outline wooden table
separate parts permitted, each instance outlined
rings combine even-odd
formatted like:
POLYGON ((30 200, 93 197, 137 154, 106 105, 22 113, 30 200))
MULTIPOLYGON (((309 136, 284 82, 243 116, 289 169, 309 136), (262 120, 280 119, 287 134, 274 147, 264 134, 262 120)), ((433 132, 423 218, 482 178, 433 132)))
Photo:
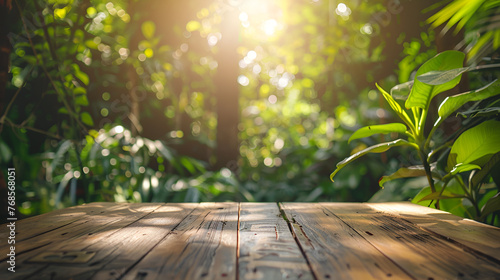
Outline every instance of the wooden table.
POLYGON ((10 232, 4 223, 0 232, 0 279, 240 279, 436 279, 500 279, 500 229, 457 217, 441 211, 406 203, 252 203, 146 204, 91 203, 44 214, 16 222, 15 249, 15 273, 8 271, 10 246, 7 241, 10 232))

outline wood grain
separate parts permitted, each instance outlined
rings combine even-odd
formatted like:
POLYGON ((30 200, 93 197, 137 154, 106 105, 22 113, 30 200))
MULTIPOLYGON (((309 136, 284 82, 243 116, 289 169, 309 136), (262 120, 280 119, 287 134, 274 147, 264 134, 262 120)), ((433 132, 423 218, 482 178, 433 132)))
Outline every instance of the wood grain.
MULTIPOLYGON (((108 211, 119 204, 111 203, 92 203, 90 204, 77 206, 64 209, 61 209, 26 219, 16 221, 16 241, 20 242, 39 235, 49 232, 53 230, 70 224, 89 215, 93 215, 102 211, 108 211)), ((0 226, 0 240, 5 238, 9 235, 5 224, 0 226)), ((0 244, 0 250, 2 250, 5 244, 0 244)))
POLYGON ((314 279, 309 267, 300 249, 294 239, 290 231, 286 222, 281 215, 277 204, 273 203, 243 203, 240 210, 239 265, 239 279, 314 279))
POLYGON ((142 208, 137 211, 139 217, 134 217, 131 221, 121 222, 102 229, 98 232, 86 237, 78 238, 65 243, 57 249, 62 251, 69 250, 78 250, 96 252, 96 254, 89 263, 82 265, 51 265, 38 274, 44 277, 51 276, 51 279, 118 279, 149 251, 199 205, 195 204, 171 204, 159 206, 145 203, 147 204, 139 204, 142 208))
MULTIPOLYGON (((63 240, 67 240, 82 235, 86 235, 90 232, 88 227, 96 228, 111 223, 115 223, 131 215, 123 215, 126 209, 133 211, 141 205, 121 204, 112 204, 107 207, 103 207, 102 204, 89 204, 85 209, 85 211, 79 210, 80 213, 87 213, 89 214, 79 216, 76 220, 73 214, 63 215, 59 216, 67 219, 56 218, 58 216, 48 216, 43 220, 38 219, 33 223, 21 223, 16 225, 19 229, 20 239, 16 234, 16 253, 19 254, 49 245, 63 240), (36 228, 42 223, 46 229, 50 225, 51 230, 39 232, 40 228, 36 228)), ((8 248, 8 244, 3 244, 0 248, 0 259, 4 256, 8 248)), ((74 208, 68 208, 69 212, 75 210, 74 208)))
POLYGON ((491 226, 471 220, 455 216, 447 212, 442 211, 406 202, 394 202, 392 203, 368 203, 367 205, 372 208, 390 214, 399 216, 412 223, 437 234, 443 237, 454 241, 476 251, 481 252, 496 260, 500 265, 500 228, 491 226))
MULTIPOLYGON (((83 243, 88 239, 107 238, 103 232, 107 232, 113 225, 118 228, 134 221, 148 214, 146 210, 150 212, 161 205, 157 204, 152 204, 146 208, 142 205, 138 204, 116 203, 92 203, 90 204, 68 208, 68 214, 61 210, 51 215, 44 215, 43 219, 39 216, 33 217, 34 223, 30 224, 31 218, 24 220, 22 225, 19 225, 24 233, 23 236, 30 236, 20 241, 16 240, 16 273, 14 279, 22 279, 31 275, 36 275, 42 270, 49 266, 48 264, 36 263, 30 263, 29 260, 39 254, 49 250, 58 251, 63 251, 62 247, 76 239, 78 243, 83 243), (52 229, 35 235, 31 233, 31 227, 37 233, 36 225, 44 225, 43 227, 52 229), (73 219, 77 213, 78 219, 73 219), (73 221, 68 224, 68 220, 73 221)), ((0 280, 7 267, 7 263, 3 260, 0 264, 0 280)), ((1 256, 5 256, 3 250, 1 256)))
MULTIPOLYGON (((114 208, 108 212, 104 211, 87 217, 90 221, 74 229, 74 231, 63 229, 48 233, 30 241, 39 239, 48 240, 54 240, 51 244, 22 254, 18 256, 17 261, 20 273, 16 272, 16 277, 20 279, 24 277, 45 277, 49 279, 68 279, 66 275, 75 275, 89 273, 94 273, 97 268, 103 265, 100 263, 107 257, 111 256, 114 251, 121 247, 119 243, 126 244, 123 240, 128 240, 131 238, 122 236, 122 240, 119 241, 117 246, 106 246, 111 242, 116 241, 116 234, 128 226, 134 225, 138 221, 147 216, 163 204, 122 204, 123 207, 118 208, 114 208), (85 251, 96 252, 96 256, 91 259, 89 263, 72 265, 66 264, 62 265, 47 263, 48 264, 33 263, 29 260, 41 253, 47 252, 49 250, 55 252, 66 252, 85 251), (61 235, 64 241, 60 240, 61 235)), ((0 269, 2 269, 3 264, 1 264, 0 269)))
POLYGON ((381 279, 385 278, 398 279, 413 279, 409 275, 380 252, 352 228, 334 215, 331 214, 319 204, 303 203, 281 203, 287 218, 293 223, 293 232, 297 236, 317 279, 381 279))
POLYGON ((123 279, 236 279, 236 257, 237 237, 238 203, 202 203, 168 235, 162 240, 136 265, 127 273, 123 279))
MULTIPOLYGON (((16 222, 16 273, 7 272, 6 256, 9 247, 3 240, 0 245, 0 279, 185 279, 220 280, 272 279, 420 279, 426 280, 449 279, 500 279, 500 229, 451 215, 441 211, 407 203, 274 203, 139 203, 135 204, 95 203, 74 207, 16 222)), ((4 240, 8 234, 6 225, 2 225, 0 236, 4 240)))
POLYGON ((403 219, 377 211, 367 205, 356 203, 320 203, 331 215, 335 215, 346 223, 367 240, 381 252, 417 279, 496 279, 500 273, 500 266, 480 256, 465 251, 451 242, 447 242, 403 219))

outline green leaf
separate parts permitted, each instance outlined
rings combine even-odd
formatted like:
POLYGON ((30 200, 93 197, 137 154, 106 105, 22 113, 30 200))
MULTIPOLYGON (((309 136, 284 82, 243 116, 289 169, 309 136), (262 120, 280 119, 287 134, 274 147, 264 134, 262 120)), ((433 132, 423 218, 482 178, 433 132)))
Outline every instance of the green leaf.
POLYGON ((455 175, 459 173, 470 171, 475 169, 479 169, 480 171, 481 167, 479 165, 473 164, 467 164, 457 163, 459 164, 455 165, 449 173, 453 175, 455 175))
POLYGON ((382 94, 392 109, 408 126, 413 127, 411 120, 406 112, 402 108, 394 99, 394 98, 383 89, 377 84, 376 85, 376 86, 382 94))
POLYGON ((195 166, 193 164, 189 159, 190 158, 185 157, 181 157, 180 160, 180 162, 184 168, 186 168, 191 174, 195 174, 196 170, 195 166))
POLYGON ((490 172, 497 163, 500 162, 500 152, 492 156, 488 162, 482 167, 480 171, 476 172, 472 177, 471 180, 471 184, 473 189, 476 189, 479 184, 484 180, 484 178, 488 176, 490 172))
POLYGON ((79 96, 75 97, 75 103, 82 106, 88 106, 89 104, 89 102, 86 95, 77 95, 79 96))
MULTIPOLYGON (((500 66, 500 64, 487 64, 489 65, 474 66, 459 68, 443 71, 432 71, 421 75, 417 77, 419 81, 429 85, 440 85, 451 81, 462 74, 466 72, 473 71, 488 69, 496 68, 497 70, 500 66)), ((405 85, 403 84, 398 86, 405 85)), ((392 95, 392 89, 391 92, 392 95)))
POLYGON ((370 126, 362 127, 352 134, 348 141, 349 143, 353 140, 361 138, 368 137, 375 134, 384 133, 393 133, 391 132, 403 133, 405 132, 407 128, 404 124, 398 123, 392 123, 390 124, 374 125, 370 126))
POLYGON ((458 68, 445 71, 432 71, 424 74, 417 77, 419 81, 425 84, 430 85, 441 85, 443 84, 451 81, 465 72, 469 71, 475 67, 465 67, 463 68, 458 68))
POLYGON ((500 121, 489 120, 469 129, 461 134, 457 139, 453 145, 448 158, 448 167, 456 166, 458 163, 465 164, 474 163, 482 166, 481 162, 489 160, 488 156, 495 154, 500 152, 500 121))
POLYGON ((143 23, 141 27, 142 31, 143 34, 146 39, 150 39, 154 36, 155 30, 155 24, 151 21, 147 21, 143 23))
POLYGON ((487 85, 482 88, 472 91, 448 97, 443 101, 439 107, 438 112, 439 117, 434 126, 439 126, 450 114, 454 112, 466 103, 470 101, 478 101, 500 94, 500 80, 496 80, 491 83, 487 85))
POLYGON ((455 0, 439 11, 427 20, 427 22, 432 22, 432 25, 434 28, 442 24, 447 21, 446 26, 444 30, 450 29, 453 25, 457 24, 453 34, 457 34, 469 20, 477 11, 486 0, 455 0))
MULTIPOLYGON (((405 178, 415 177, 426 176, 425 167, 424 169, 423 165, 419 165, 417 166, 403 167, 398 170, 392 174, 387 176, 383 176, 379 181, 379 186, 383 188, 383 184, 394 179, 405 178)), ((434 178, 438 178, 439 179, 441 178, 438 173, 434 172, 431 171, 434 178)))
POLYGON ((406 99, 409 94, 414 83, 414 80, 412 80, 401 84, 399 84, 391 88, 390 93, 393 98, 398 99, 406 99))
POLYGON ((466 196, 458 194, 455 194, 445 190, 442 194, 441 191, 437 191, 429 194, 420 199, 418 202, 429 200, 441 200, 445 199, 462 198, 466 198, 466 196))
POLYGON ((460 82, 461 74, 450 81, 443 84, 437 85, 429 85, 424 83, 419 80, 419 76, 432 71, 442 71, 454 69, 462 67, 465 56, 464 53, 457 51, 445 51, 432 58, 422 65, 417 72, 415 80, 409 96, 405 104, 406 108, 418 107, 427 110, 432 98, 438 94, 455 86, 460 82))
POLYGON ((88 85, 89 83, 89 78, 87 74, 81 71, 78 65, 74 63, 72 64, 73 72, 74 76, 81 81, 84 85, 88 85))
POLYGON ((493 116, 498 115, 500 114, 500 107, 492 107, 490 108, 478 109, 474 110, 470 110, 462 112, 458 112, 457 115, 459 115, 465 118, 472 117, 489 117, 493 116))
POLYGON ((91 115, 87 112, 82 112, 80 115, 81 121, 85 124, 89 126, 93 126, 94 125, 91 115))
POLYGON ((397 139, 397 140, 390 142, 381 143, 373 146, 371 146, 361 151, 354 154, 340 162, 336 165, 336 170, 330 174, 330 178, 333 182, 333 178, 338 171, 351 162, 360 157, 369 153, 381 153, 386 151, 393 147, 405 145, 415 147, 414 144, 408 142, 408 141, 401 139, 397 139))
POLYGON ((87 94, 87 90, 83 87, 75 87, 73 90, 73 94, 76 95, 78 95, 87 94))
POLYGON ((497 193, 495 196, 488 200, 484 206, 481 210, 481 215, 480 220, 484 220, 488 215, 492 213, 500 210, 500 193, 497 193))

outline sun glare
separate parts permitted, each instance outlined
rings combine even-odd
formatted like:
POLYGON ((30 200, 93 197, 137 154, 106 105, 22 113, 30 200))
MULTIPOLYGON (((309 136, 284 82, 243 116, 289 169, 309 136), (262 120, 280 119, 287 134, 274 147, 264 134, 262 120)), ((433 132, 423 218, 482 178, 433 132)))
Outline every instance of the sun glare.
POLYGON ((261 30, 267 36, 273 36, 279 30, 281 25, 279 21, 281 10, 275 6, 277 5, 272 1, 255 0, 251 1, 243 1, 238 7, 240 12, 238 17, 241 23, 244 28, 249 28, 252 26, 261 30))
POLYGON ((262 25, 262 29, 268 36, 273 35, 276 31, 278 24, 276 20, 274 19, 268 19, 270 20, 266 20, 262 25))

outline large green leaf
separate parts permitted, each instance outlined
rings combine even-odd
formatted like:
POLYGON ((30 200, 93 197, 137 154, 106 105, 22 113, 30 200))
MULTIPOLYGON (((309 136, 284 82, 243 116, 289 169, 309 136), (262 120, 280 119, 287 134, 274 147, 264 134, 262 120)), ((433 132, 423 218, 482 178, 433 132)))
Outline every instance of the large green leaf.
POLYGON ((487 0, 455 0, 439 11, 428 19, 428 22, 432 22, 432 26, 435 27, 439 26, 447 21, 445 29, 446 30, 450 29, 453 25, 457 24, 454 33, 458 33, 463 27, 477 11, 483 3, 487 2, 487 0))
POLYGON ((450 81, 439 85, 428 85, 419 80, 419 76, 432 71, 443 71, 450 70, 462 67, 465 56, 462 52, 456 51, 445 51, 432 58, 422 65, 417 72, 415 81, 405 105, 407 108, 418 107, 427 110, 430 103, 433 97, 442 92, 452 88, 460 82, 461 74, 450 81))
POLYGON ((392 109, 407 125, 411 126, 413 125, 408 115, 399 104, 395 101, 393 97, 377 84, 376 85, 376 86, 382 94, 392 109))
MULTIPOLYGON (((387 176, 383 176, 379 181, 379 186, 382 187, 384 183, 395 179, 415 177, 426 176, 426 172, 424 167, 423 165, 419 165, 417 166, 403 167, 398 170, 392 174, 387 176)), ((432 177, 440 179, 442 177, 437 173, 432 171, 432 166, 431 169, 432 177)))
POLYGON ((481 170, 475 173, 474 174, 471 179, 471 184, 473 189, 476 189, 477 187, 492 170, 500 160, 500 152, 498 153, 497 153, 493 156, 490 159, 481 169, 481 170))
POLYGON ((393 147, 405 145, 415 147, 415 144, 413 144, 405 140, 401 139, 397 139, 397 140, 390 142, 381 143, 373 146, 371 146, 361 151, 354 154, 340 162, 336 165, 336 169, 335 171, 331 173, 330 178, 333 182, 333 178, 337 172, 345 166, 353 161, 358 158, 369 153, 381 153, 386 151, 393 147))
POLYGON ((439 117, 434 126, 439 126, 450 114, 454 112, 466 103, 472 101, 478 101, 500 94, 500 80, 495 80, 495 81, 479 89, 465 93, 447 97, 441 104, 439 107, 438 112, 439 117))
POLYGON ((462 112, 457 112, 457 115, 459 115, 464 118, 473 117, 489 117, 493 116, 498 115, 500 114, 500 107, 489 107, 491 108, 478 109, 474 110, 470 110, 462 112))
POLYGON ((384 133, 393 133, 391 132, 403 133, 406 131, 406 127, 404 124, 398 123, 393 123, 389 124, 375 125, 363 127, 354 132, 349 139, 348 142, 350 142, 353 140, 361 138, 368 137, 375 134, 384 133))
POLYGON ((429 200, 441 200, 445 199, 462 198, 466 198, 466 196, 464 195, 459 194, 455 194, 446 190, 441 193, 441 191, 437 191, 429 194, 420 199, 418 202, 429 200))
POLYGON ((495 196, 488 200, 484 206, 481 210, 481 215, 480 220, 483 220, 490 214, 497 211, 500 211, 500 193, 497 193, 495 196))
POLYGON ((453 145, 448 158, 448 167, 450 168, 455 166, 459 163, 464 164, 474 163, 480 165, 484 164, 492 155, 500 152, 500 121, 489 120, 469 129, 461 134, 457 139, 453 145))
MULTIPOLYGON (((424 74, 417 77, 419 81, 429 85, 440 85, 451 81, 462 74, 466 72, 473 71, 496 68, 500 68, 500 64, 487 64, 489 65, 473 66, 459 68, 443 71, 432 71, 424 74)), ((394 87, 393 89, 399 86, 405 85, 404 84, 394 87)), ((392 89, 391 92, 392 95, 392 89)))
POLYGON ((451 81, 459 76, 464 73, 471 70, 472 69, 474 69, 474 67, 465 67, 461 68, 458 68, 445 71, 432 71, 424 74, 417 77, 419 81, 428 85, 440 85, 451 81))

